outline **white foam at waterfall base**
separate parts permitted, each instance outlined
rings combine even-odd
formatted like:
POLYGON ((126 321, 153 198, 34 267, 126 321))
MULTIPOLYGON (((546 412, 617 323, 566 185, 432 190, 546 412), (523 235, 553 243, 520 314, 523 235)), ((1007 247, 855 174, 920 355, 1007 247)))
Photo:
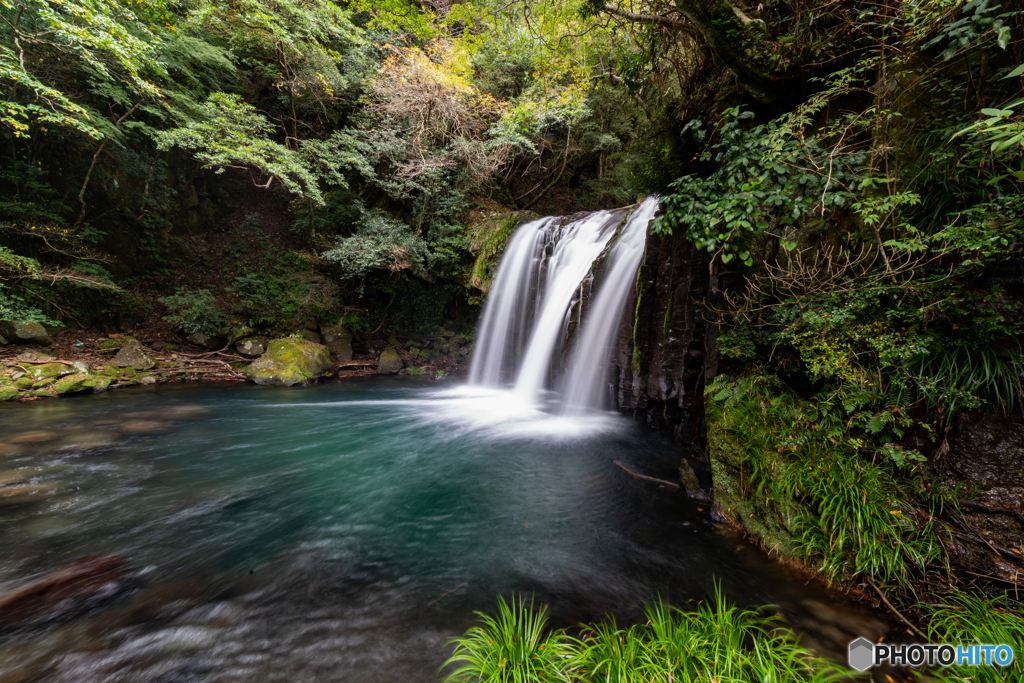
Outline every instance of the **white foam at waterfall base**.
POLYGON ((389 413, 396 419, 396 425, 406 424, 411 426, 427 424, 440 425, 446 428, 442 438, 456 439, 476 435, 490 439, 542 438, 547 441, 554 439, 575 439, 622 430, 625 425, 612 414, 576 416, 559 415, 545 410, 536 402, 527 400, 512 390, 465 385, 430 393, 427 398, 322 402, 264 403, 263 408, 281 409, 323 406, 351 407, 358 406, 376 406, 389 409, 389 413))

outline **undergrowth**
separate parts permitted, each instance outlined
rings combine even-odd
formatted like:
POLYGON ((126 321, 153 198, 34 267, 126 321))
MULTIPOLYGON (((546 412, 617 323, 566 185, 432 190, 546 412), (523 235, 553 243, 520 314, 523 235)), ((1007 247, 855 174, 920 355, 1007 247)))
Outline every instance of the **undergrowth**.
POLYGON ((497 618, 480 613, 481 622, 455 641, 455 651, 445 665, 457 667, 444 679, 446 683, 545 683, 552 680, 568 683, 689 683, 757 681, 765 683, 837 681, 847 677, 818 656, 800 646, 777 618, 762 611, 729 605, 717 584, 713 601, 699 603, 693 611, 685 611, 657 600, 645 608, 646 622, 621 629, 612 617, 600 624, 582 626, 579 637, 570 636, 565 630, 548 630, 546 607, 536 607, 520 598, 510 603, 499 597, 497 618))
POLYGON ((787 532, 799 559, 821 571, 830 581, 850 580, 862 574, 880 585, 906 587, 942 554, 938 527, 932 516, 944 502, 940 491, 921 490, 916 454, 889 443, 882 449, 873 443, 870 420, 858 424, 856 406, 829 399, 803 400, 765 377, 732 380, 721 375, 708 390, 709 445, 717 479, 738 478, 737 497, 754 506, 758 515, 773 519, 761 520, 787 532))

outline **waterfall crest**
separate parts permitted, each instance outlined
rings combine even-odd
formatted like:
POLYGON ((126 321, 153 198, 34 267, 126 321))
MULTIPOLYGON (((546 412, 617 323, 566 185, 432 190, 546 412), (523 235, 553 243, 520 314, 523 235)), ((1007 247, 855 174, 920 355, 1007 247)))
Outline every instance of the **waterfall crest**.
POLYGON ((517 396, 535 404, 552 384, 551 367, 556 352, 565 340, 575 304, 580 303, 581 285, 602 253, 600 277, 594 282, 593 295, 582 309, 570 355, 570 364, 562 382, 564 389, 562 413, 574 415, 607 406, 607 376, 613 338, 619 326, 625 304, 643 254, 647 227, 659 207, 657 198, 649 198, 632 210, 599 211, 565 224, 551 216, 522 224, 508 243, 486 303, 470 371, 470 384, 495 387, 512 385, 517 396))

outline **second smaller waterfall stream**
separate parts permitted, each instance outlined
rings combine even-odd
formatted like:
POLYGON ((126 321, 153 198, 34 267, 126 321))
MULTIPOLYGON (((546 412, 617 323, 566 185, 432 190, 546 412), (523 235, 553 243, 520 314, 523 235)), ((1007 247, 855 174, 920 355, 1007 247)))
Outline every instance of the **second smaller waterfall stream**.
POLYGON ((606 407, 606 380, 614 336, 643 254, 647 227, 659 207, 657 198, 648 198, 632 210, 599 211, 564 225, 552 217, 530 221, 519 227, 509 242, 485 306, 470 374, 471 384, 496 387, 512 383, 515 393, 528 402, 537 402, 550 381, 552 359, 565 337, 583 282, 602 253, 600 278, 594 283, 594 294, 581 314, 570 356, 569 370, 561 380, 564 387, 562 413, 574 415, 606 407))

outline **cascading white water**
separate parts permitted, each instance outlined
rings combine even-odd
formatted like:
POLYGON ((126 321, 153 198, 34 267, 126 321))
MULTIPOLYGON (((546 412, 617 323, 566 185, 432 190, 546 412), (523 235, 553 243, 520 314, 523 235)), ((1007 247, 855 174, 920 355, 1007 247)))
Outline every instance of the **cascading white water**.
POLYGON ((519 361, 514 393, 529 405, 537 402, 546 385, 554 353, 565 338, 574 296, 600 254, 605 251, 620 225, 619 237, 609 250, 602 276, 577 332, 577 341, 568 378, 564 412, 572 414, 601 406, 611 339, 620 322, 623 306, 642 256, 647 226, 657 209, 657 199, 647 199, 631 213, 623 226, 624 211, 599 211, 561 227, 553 217, 522 224, 508 244, 485 307, 470 372, 470 384, 498 387, 511 361, 519 361))
POLYGON ((573 354, 564 393, 562 410, 564 414, 577 415, 591 409, 604 408, 606 379, 611 353, 613 338, 619 327, 624 306, 644 253, 648 225, 658 209, 658 199, 649 197, 631 214, 618 239, 608 256, 608 266, 597 291, 592 297, 582 322, 573 354))
POLYGON ((599 211, 569 225, 559 239, 547 264, 545 290, 515 386, 516 393, 526 400, 535 401, 543 388, 555 345, 565 329, 566 317, 574 294, 593 263, 608 243, 621 216, 621 212, 599 211))
POLYGON ((478 350, 473 358, 470 371, 470 383, 485 386, 498 386, 507 361, 518 358, 524 348, 531 322, 540 261, 549 229, 555 219, 549 217, 528 222, 518 229, 508 243, 488 296, 480 326, 476 346, 478 350))

